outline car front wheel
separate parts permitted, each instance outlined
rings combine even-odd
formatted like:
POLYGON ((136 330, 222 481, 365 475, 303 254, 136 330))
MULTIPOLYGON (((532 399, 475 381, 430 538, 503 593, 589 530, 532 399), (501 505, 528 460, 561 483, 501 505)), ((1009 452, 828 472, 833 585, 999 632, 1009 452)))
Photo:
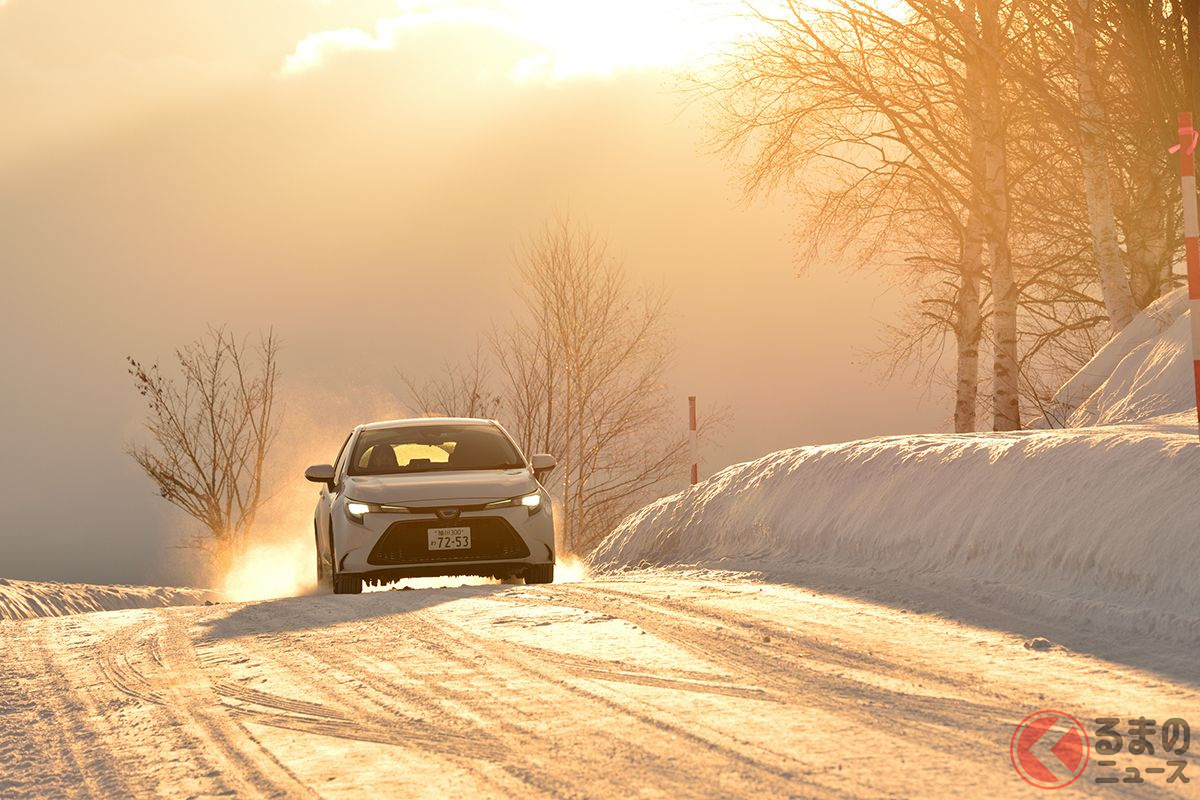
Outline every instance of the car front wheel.
POLYGON ((325 564, 322 558, 319 543, 319 531, 316 535, 316 577, 318 586, 324 586, 329 583, 326 572, 325 564))
POLYGON ((335 572, 333 578, 333 589, 335 594, 358 594, 362 592, 363 585, 361 577, 354 575, 349 575, 339 574, 335 572))
POLYGON ((547 564, 538 564, 532 565, 525 570, 525 584, 548 584, 553 583, 554 577, 554 563, 547 564))

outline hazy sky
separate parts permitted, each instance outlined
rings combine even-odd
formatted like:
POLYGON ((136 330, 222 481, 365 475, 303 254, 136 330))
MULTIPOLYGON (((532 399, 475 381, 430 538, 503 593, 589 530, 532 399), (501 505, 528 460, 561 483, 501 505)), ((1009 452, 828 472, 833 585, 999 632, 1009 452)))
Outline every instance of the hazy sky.
MULTIPOLYGON (((218 323, 248 334, 271 325, 283 336, 285 426, 279 469, 329 460, 350 424, 403 413, 397 369, 420 377, 470 350, 476 337, 515 308, 513 248, 557 213, 566 212, 605 235, 633 278, 669 288, 678 358, 671 376, 683 425, 688 393, 732 410, 733 424, 720 448, 706 454, 706 471, 788 446, 948 426, 944 396, 904 382, 884 384, 862 358, 901 301, 872 274, 846 275, 833 266, 794 277, 795 223, 786 197, 743 203, 731 167, 703 151, 705 108, 680 96, 677 77, 741 29, 708 3, 529 0, 525 2, 422 3, 375 0, 0 0, 0 262, 3 266, 3 522, 0 527, 0 577, 147 582, 187 580, 186 563, 168 548, 187 524, 158 498, 121 448, 139 434, 140 403, 124 370, 124 356, 167 362, 173 349, 218 323)), ((294 478, 277 498, 305 538, 313 492, 294 478)))

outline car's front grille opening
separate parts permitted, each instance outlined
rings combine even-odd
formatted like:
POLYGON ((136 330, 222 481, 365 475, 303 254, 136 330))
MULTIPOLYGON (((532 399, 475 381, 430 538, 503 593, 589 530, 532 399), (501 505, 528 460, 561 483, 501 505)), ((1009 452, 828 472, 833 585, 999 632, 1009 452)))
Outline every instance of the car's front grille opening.
POLYGON ((507 520, 499 517, 472 517, 446 521, 438 520, 402 521, 393 523, 380 538, 368 557, 368 563, 375 565, 392 565, 452 561, 525 559, 530 553, 524 542, 507 520), (471 547, 462 549, 430 550, 428 546, 428 532, 432 529, 469 527, 471 535, 471 547))

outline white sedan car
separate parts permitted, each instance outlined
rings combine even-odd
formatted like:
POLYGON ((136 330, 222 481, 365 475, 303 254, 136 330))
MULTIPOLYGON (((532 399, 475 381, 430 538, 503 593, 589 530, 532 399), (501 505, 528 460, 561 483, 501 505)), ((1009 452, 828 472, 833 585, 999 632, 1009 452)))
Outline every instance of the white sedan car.
POLYGON ((379 583, 410 577, 478 575, 502 578, 523 577, 528 584, 553 582, 555 557, 552 510, 549 496, 540 482, 555 466, 555 458, 545 454, 526 459, 512 438, 497 421, 465 418, 425 418, 371 423, 354 428, 333 463, 308 467, 304 477, 322 485, 315 515, 318 582, 338 593, 360 593, 364 582, 379 583))

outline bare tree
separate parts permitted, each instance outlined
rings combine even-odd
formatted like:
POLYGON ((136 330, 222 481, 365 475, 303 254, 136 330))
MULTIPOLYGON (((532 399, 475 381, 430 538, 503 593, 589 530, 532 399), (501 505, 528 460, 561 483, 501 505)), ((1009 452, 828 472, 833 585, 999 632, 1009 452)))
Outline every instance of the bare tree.
MULTIPOLYGON (((546 482, 559 500, 558 528, 564 550, 584 553, 594 547, 621 518, 685 475, 690 456, 686 431, 672 423, 680 419, 661 379, 670 362, 666 322, 666 301, 662 292, 634 290, 598 235, 562 218, 525 243, 516 257, 521 271, 523 312, 506 326, 495 329, 490 336, 491 362, 497 365, 498 414, 526 453, 547 452, 556 455, 559 466, 546 482)), ((476 391, 465 388, 490 384, 484 361, 478 355, 464 370, 453 370, 419 388, 408 381, 409 396, 423 410, 465 410, 476 391)), ((701 436, 707 437, 723 417, 719 413, 703 420, 701 436)))
POLYGON ((1142 309, 1173 288, 1172 262, 1182 243, 1179 190, 1174 164, 1161 153, 1175 141, 1174 113, 1182 109, 1200 109, 1200 82, 1197 78, 1200 35, 1200 2, 1161 0, 1101 0, 1100 15, 1106 22, 1098 48, 1110 65, 1104 87, 1110 92, 1105 99, 1112 156, 1116 209, 1129 266, 1131 287, 1136 304, 1142 309))
POLYGON ((477 342, 475 350, 471 357, 462 365, 445 362, 439 379, 420 382, 409 376, 401 375, 413 403, 425 413, 448 416, 482 418, 490 419, 496 417, 501 406, 502 398, 491 386, 491 371, 488 361, 489 354, 484 350, 483 342, 477 342))
POLYGON ((882 353, 922 364, 939 359, 947 335, 956 340, 955 427, 973 429, 977 401, 990 410, 995 430, 1017 429, 1025 412, 1043 413, 1048 394, 1138 310, 1173 284, 1169 267, 1177 226, 1162 156, 1167 86, 1200 85, 1180 77, 1188 4, 1126 0, 914 0, 883 6, 863 0, 786 0, 769 13, 749 8, 761 31, 726 58, 724 71, 694 84, 717 101, 717 146, 742 166, 748 191, 796 188, 804 201, 802 264, 837 254, 878 270, 913 293, 913 309, 882 353), (990 345, 992 374, 980 376, 979 344, 990 345))
POLYGON ((865 231, 877 238, 858 252, 865 262, 882 252, 908 267, 924 265, 951 274, 958 291, 938 320, 957 338, 956 428, 974 428, 985 245, 988 253, 993 347, 992 405, 996 430, 1019 428, 1017 309, 1021 298, 1013 270, 1009 170, 1005 131, 1010 109, 1002 64, 1004 16, 999 0, 955 3, 911 0, 903 10, 858 0, 813 3, 790 0, 778 15, 752 12, 768 31, 734 54, 724 75, 704 87, 718 98, 721 110, 718 137, 727 152, 755 151, 745 177, 752 190, 803 179, 827 198, 806 221, 812 241, 825 241, 831 229, 861 240, 865 231), (926 241, 933 232, 934 252, 899 254, 893 235, 916 229, 926 241), (832 180, 816 174, 815 166, 836 164, 832 180), (949 250, 952 242, 957 253, 950 259, 934 253, 949 250))
POLYGON ((1187 88, 1195 85, 1194 70, 1186 60, 1185 34, 1187 5, 1167 0, 1038 0, 1020 5, 1025 29, 1012 33, 1014 43, 1008 65, 1040 120, 1042 135, 1074 155, 1073 170, 1086 201, 1084 216, 1093 245, 1094 273, 1112 330, 1118 331, 1141 309, 1172 287, 1172 255, 1179 245, 1176 184, 1173 168, 1161 152, 1174 141, 1173 112, 1189 106, 1187 88))
POLYGON ((150 442, 127 446, 127 451, 156 486, 159 495, 203 525, 204 531, 193 538, 191 545, 207 551, 219 566, 237 553, 252 528, 263 497, 263 469, 280 420, 276 399, 278 338, 270 331, 251 349, 222 328, 212 328, 205 337, 175 351, 178 376, 166 377, 156 363, 148 367, 131 357, 127 359, 134 386, 147 403, 148 413, 145 426, 150 442))
POLYGON ((662 380, 669 358, 665 325, 666 296, 657 291, 632 292, 619 263, 608 256, 605 243, 594 234, 562 218, 526 244, 519 257, 529 318, 534 322, 533 353, 526 353, 523 341, 505 362, 538 356, 539 343, 545 343, 557 368, 541 406, 561 409, 557 429, 560 445, 564 541, 569 549, 589 550, 631 505, 644 498, 644 492, 680 470, 687 457, 686 438, 670 436, 669 403, 662 380))

